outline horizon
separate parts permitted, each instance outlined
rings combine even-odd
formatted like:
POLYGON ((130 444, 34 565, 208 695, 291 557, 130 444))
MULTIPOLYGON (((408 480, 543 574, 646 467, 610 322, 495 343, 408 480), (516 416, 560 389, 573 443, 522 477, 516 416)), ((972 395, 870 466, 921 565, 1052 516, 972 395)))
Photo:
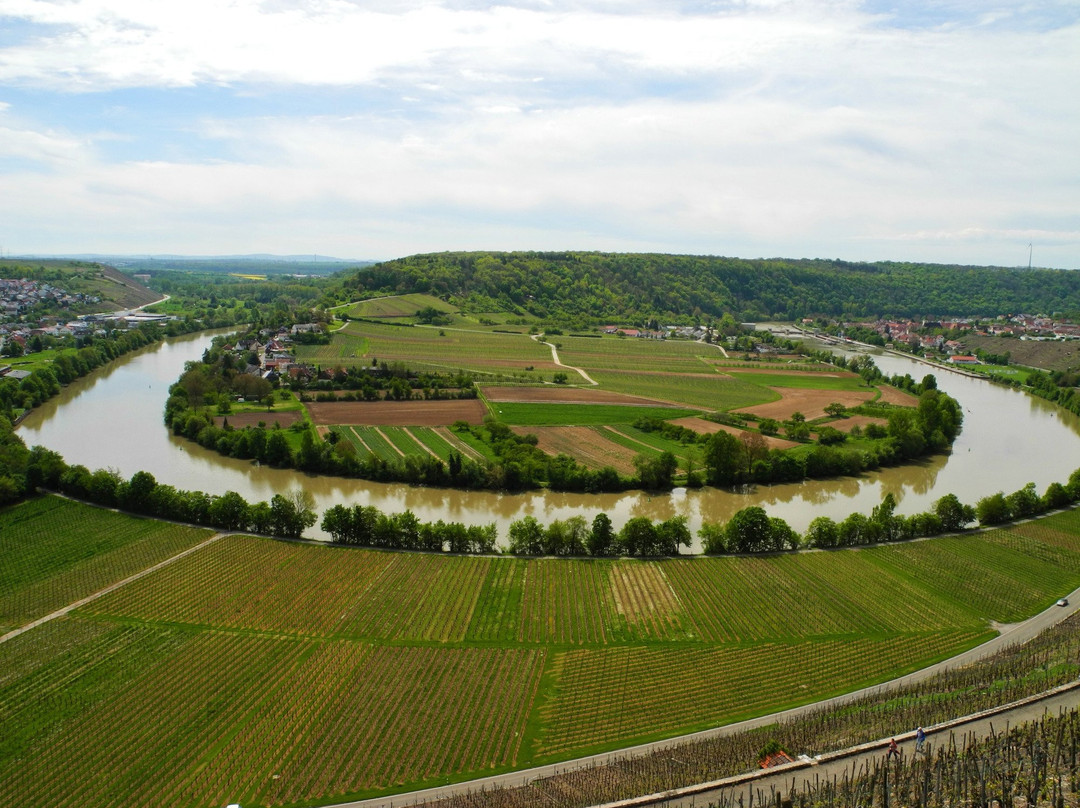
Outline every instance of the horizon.
POLYGON ((111 0, 64 2, 0 4, 0 173, 8 192, 0 197, 0 248, 13 255, 109 254, 245 255, 255 242, 271 254, 368 255, 372 261, 443 251, 573 251, 743 256, 828 256, 854 262, 904 261, 972 266, 1018 267, 1033 265, 1080 269, 1080 112, 1073 97, 1080 82, 1080 6, 1060 0, 888 4, 882 0, 637 0, 627 5, 601 0, 517 0, 497 5, 469 0, 358 4, 303 0, 132 4, 111 0))
POLYGON ((104 263, 119 259, 129 260, 224 261, 267 261, 284 263, 330 263, 371 265, 405 259, 417 255, 430 255, 462 253, 489 254, 539 253, 590 253, 620 255, 658 255, 696 257, 750 261, 815 261, 873 265, 889 263, 904 263, 971 268, 1076 271, 1080 268, 1033 265, 975 264, 954 262, 910 261, 903 259, 879 259, 851 260, 837 257, 811 256, 796 257, 779 255, 754 257, 701 253, 572 249, 550 250, 534 250, 525 248, 509 250, 469 249, 459 250, 440 250, 381 258, 346 258, 318 253, 309 255, 264 253, 228 254, 134 253, 87 252, 57 253, 1 254, 0 261, 39 260, 77 260, 104 263))

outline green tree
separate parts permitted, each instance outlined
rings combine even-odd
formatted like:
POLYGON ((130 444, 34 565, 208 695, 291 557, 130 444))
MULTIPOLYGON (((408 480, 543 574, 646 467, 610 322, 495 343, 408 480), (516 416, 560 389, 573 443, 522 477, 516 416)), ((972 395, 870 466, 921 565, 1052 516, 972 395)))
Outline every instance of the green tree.
POLYGON ((634 464, 642 487, 649 490, 670 490, 673 486, 673 478, 677 468, 677 460, 671 451, 665 451, 658 455, 639 454, 634 459, 634 464))
POLYGON ((268 463, 275 466, 287 466, 291 465, 292 455, 287 439, 281 430, 277 429, 271 431, 266 443, 265 458, 268 463))
POLYGON ((758 506, 750 506, 735 513, 725 527, 725 543, 729 552, 738 553, 754 553, 770 549, 771 526, 769 518, 764 509, 758 506))
POLYGON ((705 444, 704 455, 704 461, 709 483, 717 487, 733 485, 740 480, 742 467, 742 448, 740 442, 735 436, 723 431, 719 431, 710 436, 705 444))
POLYGON ((630 556, 643 556, 658 555, 655 551, 657 544, 657 529, 653 522, 646 517, 634 517, 627 521, 619 532, 617 540, 617 547, 622 554, 630 556))
POLYGON ((964 527, 974 521, 976 517, 975 508, 961 503, 955 494, 950 493, 945 495, 936 501, 933 506, 933 512, 940 519, 943 530, 947 532, 956 532, 964 529, 964 527))
POLYGON ((807 546, 821 548, 837 547, 839 537, 838 526, 834 520, 826 516, 818 516, 811 521, 804 536, 804 541, 807 546))
POLYGON ((597 557, 609 556, 613 554, 615 549, 615 535, 611 520, 606 513, 601 512, 594 517, 587 543, 588 554, 597 557))
POLYGON ((727 553, 725 524, 721 523, 703 523, 698 531, 698 535, 701 540, 703 552, 708 555, 719 554, 727 553))
POLYGON ((975 507, 977 517, 980 524, 985 526, 1004 523, 1010 520, 1011 514, 1007 500, 1002 492, 984 497, 978 501, 975 507))
POLYGON ((657 529, 657 555, 679 556, 681 546, 690 547, 692 538, 687 525, 687 518, 682 515, 676 515, 660 523, 657 529))
POLYGON ((512 522, 508 529, 509 545, 509 551, 514 554, 521 555, 542 555, 544 548, 544 530, 536 518, 531 515, 527 515, 521 519, 512 522))

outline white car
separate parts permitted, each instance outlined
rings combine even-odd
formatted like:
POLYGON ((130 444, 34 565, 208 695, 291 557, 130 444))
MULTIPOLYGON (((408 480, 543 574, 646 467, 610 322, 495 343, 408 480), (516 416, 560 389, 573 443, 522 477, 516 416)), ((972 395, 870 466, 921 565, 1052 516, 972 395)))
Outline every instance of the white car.
POLYGON ((1057 601, 1056 605, 1060 607, 1065 607, 1069 605, 1069 602, 1067 598, 1062 598, 1057 601))

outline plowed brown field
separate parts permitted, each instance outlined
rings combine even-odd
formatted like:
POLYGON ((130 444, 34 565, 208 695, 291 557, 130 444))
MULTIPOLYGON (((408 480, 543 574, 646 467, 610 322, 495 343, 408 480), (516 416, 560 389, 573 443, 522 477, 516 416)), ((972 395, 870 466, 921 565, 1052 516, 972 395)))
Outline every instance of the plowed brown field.
POLYGON ((900 406, 913 407, 918 406, 918 398, 910 394, 889 385, 883 385, 879 387, 881 394, 880 401, 900 406))
POLYGON ((833 402, 839 402, 850 407, 863 403, 874 397, 873 390, 846 391, 775 387, 774 390, 782 396, 781 400, 745 408, 740 411, 763 417, 773 418, 781 421, 788 420, 794 412, 802 412, 809 421, 824 416, 824 408, 833 402))
POLYGON ((301 413, 297 411, 286 411, 284 412, 252 412, 236 413, 223 416, 215 417, 215 424, 221 427, 226 419, 231 427, 238 429, 257 426, 261 421, 270 428, 276 423, 285 429, 301 419, 301 413))
POLYGON ((403 426, 434 426, 449 425, 461 419, 473 424, 481 424, 488 410, 479 399, 436 401, 317 402, 311 402, 306 405, 315 425, 339 424, 403 426))
MULTIPOLYGON (((691 416, 686 418, 676 419, 670 422, 703 434, 713 434, 720 431, 725 431, 739 438, 746 431, 734 426, 721 424, 701 418, 691 416)), ((771 436, 764 436, 766 443, 770 449, 786 449, 796 447, 798 443, 771 436)))
POLYGON ((535 434, 538 439, 538 448, 550 455, 566 454, 587 467, 597 469, 606 466, 610 466, 623 475, 635 473, 633 462, 636 452, 606 439, 596 431, 588 427, 516 427, 510 427, 518 434, 535 434))

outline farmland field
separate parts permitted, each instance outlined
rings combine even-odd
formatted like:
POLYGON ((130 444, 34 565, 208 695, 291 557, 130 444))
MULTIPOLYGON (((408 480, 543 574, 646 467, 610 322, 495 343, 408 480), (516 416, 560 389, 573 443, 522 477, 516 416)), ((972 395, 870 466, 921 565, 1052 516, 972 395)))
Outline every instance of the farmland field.
POLYGON ((559 368, 552 363, 550 348, 530 339, 527 335, 506 334, 456 328, 406 327, 365 322, 351 322, 335 333, 329 345, 296 346, 297 360, 316 364, 342 366, 369 366, 372 360, 407 363, 410 367, 444 371, 469 370, 484 374, 525 370, 528 365, 549 372, 559 368))
POLYGON ((561 361, 569 365, 601 370, 638 370, 644 367, 662 367, 670 372, 710 374, 714 372, 709 362, 715 359, 724 359, 723 355, 717 347, 700 343, 686 341, 607 337, 599 339, 567 337, 551 337, 550 341, 560 345, 558 349, 561 361))
POLYGON ((712 411, 748 406, 777 399, 778 395, 767 387, 730 376, 713 373, 706 374, 670 373, 654 371, 642 371, 614 370, 596 371, 590 369, 590 375, 605 389, 699 408, 712 411))
POLYGON ((662 419, 683 417, 695 413, 685 409, 662 407, 626 406, 606 404, 540 404, 512 402, 494 405, 495 412, 503 422, 512 425, 570 425, 617 424, 631 423, 639 418, 657 418, 662 419))
POLYGON ((396 296, 375 298, 359 302, 350 308, 348 313, 350 317, 381 318, 395 318, 415 316, 420 310, 428 307, 433 308, 442 313, 449 313, 454 312, 455 308, 436 297, 422 294, 409 294, 396 296))
POLYGON ((739 411, 783 421, 789 419, 794 412, 802 412, 809 421, 824 416, 826 407, 835 401, 852 408, 875 398, 876 392, 872 390, 843 390, 776 387, 776 391, 781 394, 781 400, 744 408, 739 411))
MULTIPOLYGON (((877 547, 744 558, 572 559, 446 556, 326 546, 230 535, 4 644, 0 658, 0 803, 36 806, 160 804, 314 805, 478 776, 698 729, 810 701, 896 675, 968 648, 993 634, 989 621, 1012 622, 1044 608, 1080 584, 1080 510, 985 533, 877 547)), ((123 525, 118 514, 45 498, 0 512, 8 557, 27 556, 38 535, 77 507, 81 535, 96 536, 123 525)), ((61 577, 48 577, 55 602, 75 597, 61 577)), ((397 440, 414 440, 415 431, 392 431, 397 440)))
POLYGON ((435 426, 449 425, 459 420, 480 424, 487 412, 485 405, 478 399, 411 401, 331 402, 309 402, 307 406, 313 422, 319 425, 351 424, 358 425, 435 426))
MULTIPOLYGON (((825 407, 835 402, 851 407, 874 399, 914 406, 914 397, 891 388, 869 388, 855 372, 790 356, 786 361, 748 361, 729 356, 717 346, 691 341, 551 335, 550 346, 524 333, 503 333, 478 328, 459 318, 446 327, 399 327, 387 322, 349 322, 336 333, 330 346, 301 346, 299 358, 328 364, 370 366, 374 363, 397 362, 416 373, 432 370, 472 373, 483 401, 462 402, 434 401, 313 402, 307 408, 315 426, 352 425, 358 428, 341 432, 361 454, 392 460, 414 454, 430 454, 445 461, 454 442, 440 442, 435 435, 384 429, 388 427, 445 427, 460 419, 477 426, 487 416, 521 434, 537 429, 538 448, 549 456, 564 454, 591 469, 611 468, 632 479, 634 455, 672 451, 680 460, 679 474, 700 465, 700 452, 628 427, 641 417, 673 421, 708 412, 737 412, 784 421, 798 411, 811 420, 823 416, 825 407), (583 427, 597 427, 590 436, 579 430, 583 427), (559 365, 550 353, 556 347, 559 365)), ((367 316, 406 318, 432 299, 414 295, 378 299, 360 304, 367 316)), ((499 463, 504 460, 483 434, 457 436, 455 449, 477 460, 499 463)), ((705 435, 724 430, 741 437, 743 430, 695 420, 690 427, 705 435)), ((770 449, 793 450, 798 444, 775 437, 765 438, 770 449)))
POLYGON ((532 434, 537 436, 539 448, 550 455, 564 454, 574 458, 578 462, 590 468, 598 469, 609 466, 622 474, 630 475, 634 473, 633 459, 639 452, 616 443, 610 440, 594 428, 582 426, 552 426, 526 427, 520 426, 512 428, 519 434, 532 434))

